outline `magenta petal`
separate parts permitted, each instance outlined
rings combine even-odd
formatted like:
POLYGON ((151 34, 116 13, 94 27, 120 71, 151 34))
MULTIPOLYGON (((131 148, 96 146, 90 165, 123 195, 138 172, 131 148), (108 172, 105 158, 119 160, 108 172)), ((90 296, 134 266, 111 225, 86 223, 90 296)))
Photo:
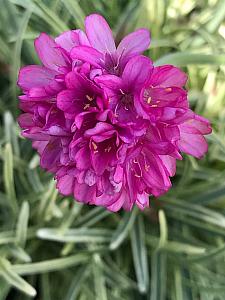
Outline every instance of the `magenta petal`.
POLYGON ((160 141, 156 143, 149 143, 148 148, 153 152, 156 154, 160 155, 171 154, 173 151, 174 153, 175 147, 169 142, 164 141, 160 141))
POLYGON ((101 60, 103 57, 101 53, 97 50, 91 47, 87 46, 77 46, 72 49, 70 53, 72 59, 77 59, 87 62, 96 67, 99 68, 101 67, 101 60))
POLYGON ((187 120, 179 126, 180 130, 182 130, 182 132, 193 134, 210 134, 212 130, 210 124, 208 120, 202 117, 195 114, 194 117, 194 118, 187 120))
POLYGON ((112 53, 116 51, 115 43, 113 37, 112 32, 108 24, 105 19, 101 16, 97 14, 93 14, 86 17, 85 22, 85 27, 88 38, 92 46, 101 52, 108 52, 112 53))
POLYGON ((33 115, 29 113, 25 113, 21 114, 18 118, 18 122, 21 128, 26 128, 24 129, 31 127, 33 127, 34 126, 33 115))
POLYGON ((55 38, 55 42, 67 51, 70 52, 70 50, 74 47, 79 45, 79 39, 75 33, 75 37, 77 37, 77 39, 73 39, 73 31, 71 30, 64 32, 57 37, 55 38))
POLYGON ((110 131, 114 130, 113 126, 107 123, 101 122, 99 122, 94 128, 90 129, 89 129, 85 132, 85 136, 90 137, 95 135, 99 135, 104 133, 108 134, 110 131))
POLYGON ((77 181, 74 188, 74 195, 75 199, 79 201, 80 202, 88 203, 89 202, 93 202, 95 200, 96 196, 96 188, 94 184, 94 186, 90 186, 84 183, 83 184, 79 184, 77 181))
POLYGON ((119 165, 117 165, 115 171, 113 179, 116 183, 122 182, 123 178, 123 168, 119 165))
POLYGON ((48 141, 35 141, 32 143, 32 147, 38 151, 38 152, 40 156, 43 152, 48 143, 48 141))
POLYGON ((92 113, 92 111, 87 111, 80 113, 77 115, 76 115, 74 123, 75 127, 73 128, 78 127, 76 128, 81 129, 82 124, 84 120, 87 115, 91 115, 92 113))
POLYGON ((202 116, 195 114, 195 125, 201 133, 202 134, 210 134, 212 132, 212 128, 210 123, 208 119, 207 119, 202 116))
POLYGON ((165 107, 161 110, 161 114, 160 119, 163 123, 164 122, 171 124, 179 124, 186 121, 188 118, 187 114, 186 113, 186 109, 173 107, 165 107))
POLYGON ((91 167, 91 162, 89 152, 87 148, 88 147, 84 147, 80 149, 79 149, 77 153, 76 154, 74 159, 76 163, 76 167, 80 170, 84 170, 90 167, 91 167))
POLYGON ((20 69, 19 75, 18 78, 18 85, 24 90, 29 90, 32 88, 44 87, 48 85, 54 80, 55 76, 57 73, 52 70, 49 69, 42 66, 36 65, 29 65, 31 66, 26 66, 20 69))
POLYGON ((137 194, 137 198, 136 203, 138 207, 142 210, 143 210, 147 207, 149 206, 149 195, 147 193, 143 192, 142 194, 137 194))
POLYGON ((168 175, 164 166, 163 165, 162 161, 159 156, 154 155, 149 152, 146 152, 147 162, 150 167, 146 170, 144 170, 143 177, 147 185, 153 188, 160 189, 164 190, 169 188, 171 185, 168 175))
POLYGON ((150 44, 150 32, 146 29, 140 29, 136 31, 129 34, 125 37, 122 40, 118 46, 117 50, 118 56, 121 56, 121 61, 122 59, 123 63, 128 61, 132 56, 140 54, 144 51, 147 50, 150 44))
POLYGON ((187 93, 186 91, 178 87, 165 88, 161 88, 155 87, 157 88, 150 88, 149 91, 149 95, 151 99, 151 101, 149 104, 150 107, 164 107, 166 106, 188 108, 187 93))
POLYGON ((94 153, 91 153, 91 158, 92 166, 94 170, 97 175, 102 175, 108 166, 109 162, 110 162, 111 154, 106 152, 98 152, 94 153))
POLYGON ((94 171, 90 169, 88 169, 85 175, 84 182, 89 186, 94 186, 96 183, 97 177, 94 171))
POLYGON ((146 57, 142 56, 136 56, 132 58, 131 58, 127 64, 123 72, 122 77, 123 80, 126 85, 127 89, 127 90, 131 90, 136 91, 141 89, 146 81, 149 77, 151 73, 152 67, 152 63, 150 59, 146 57))
POLYGON ((39 57, 45 67, 46 67, 57 72, 58 72, 60 67, 67 67, 67 63, 64 56, 61 51, 57 46, 57 45, 54 40, 44 33, 41 33, 39 37, 35 39, 35 47, 39 57))
POLYGON ((163 88, 175 86, 180 87, 182 88, 186 83, 187 79, 187 75, 182 71, 178 68, 171 65, 165 65, 163 66, 155 67, 150 80, 150 84, 153 86, 161 87, 163 88))
POLYGON ((56 167, 59 161, 60 155, 60 147, 59 140, 53 140, 48 143, 43 152, 41 158, 40 163, 43 169, 44 168, 50 170, 55 167, 56 167))
POLYGON ((179 142, 178 140, 178 146, 180 150, 181 151, 193 156, 197 158, 202 158, 203 155, 207 152, 208 148, 207 142, 203 136, 198 134, 189 134, 182 132, 181 133, 181 138, 179 142))
POLYGON ((58 179, 57 186, 58 189, 60 193, 66 196, 73 194, 74 184, 74 179, 73 177, 69 175, 66 175, 58 179))
POLYGON ((160 158, 162 161, 168 173, 171 177, 175 175, 176 171, 176 160, 175 158, 168 155, 161 155, 160 158))
POLYGON ((123 88, 123 82, 121 78, 117 76, 113 75, 101 75, 103 76, 98 76, 95 80, 100 86, 104 88, 104 86, 107 90, 110 89, 114 91, 118 91, 118 90, 123 88))
POLYGON ((68 89, 72 89, 78 95, 82 95, 82 97, 86 96, 87 95, 92 96, 89 94, 96 94, 101 93, 101 91, 97 85, 86 77, 78 73, 74 72, 70 72, 66 75, 65 80, 65 82, 68 89))
POLYGON ((120 192, 120 196, 115 197, 114 202, 107 206, 107 209, 113 212, 115 212, 119 211, 124 204, 124 203, 128 198, 125 192, 121 193, 120 192))
POLYGON ((74 91, 70 90, 65 90, 61 92, 60 92, 57 97, 57 107, 66 113, 67 118, 72 119, 74 119, 74 116, 83 111, 83 108, 82 103, 81 103, 76 99, 74 91))
POLYGON ((56 38, 55 37, 55 42, 67 51, 70 52, 73 47, 81 45, 89 45, 89 42, 85 34, 82 30, 68 30, 70 31, 66 31, 61 34, 56 38))

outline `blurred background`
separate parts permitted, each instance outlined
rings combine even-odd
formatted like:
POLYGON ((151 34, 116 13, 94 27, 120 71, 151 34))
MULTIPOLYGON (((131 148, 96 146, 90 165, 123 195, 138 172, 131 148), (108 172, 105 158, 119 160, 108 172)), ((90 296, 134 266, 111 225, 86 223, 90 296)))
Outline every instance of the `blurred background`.
POLYGON ((0 0, 0 264, 0 300, 27 300, 31 298, 41 300, 68 300, 81 299, 114 300, 139 299, 162 300, 225 300, 225 21, 225 0, 81 0, 0 0), (19 113, 17 96, 20 92, 16 85, 18 71, 21 65, 39 63, 33 47, 33 41, 42 31, 55 36, 64 31, 75 28, 83 28, 84 16, 97 11, 106 18, 112 27, 117 41, 126 34, 139 27, 146 27, 150 29, 152 38, 151 46, 147 54, 154 60, 155 65, 172 64, 179 66, 189 75, 188 88, 191 107, 198 113, 210 119, 214 129, 212 134, 208 138, 210 151, 202 161, 186 156, 177 166, 177 175, 173 179, 173 187, 168 194, 159 199, 151 199, 151 207, 142 212, 135 209, 131 212, 111 213, 100 207, 92 207, 76 203, 73 199, 58 195, 53 178, 40 169, 38 156, 32 149, 30 142, 21 138, 16 119, 19 113))

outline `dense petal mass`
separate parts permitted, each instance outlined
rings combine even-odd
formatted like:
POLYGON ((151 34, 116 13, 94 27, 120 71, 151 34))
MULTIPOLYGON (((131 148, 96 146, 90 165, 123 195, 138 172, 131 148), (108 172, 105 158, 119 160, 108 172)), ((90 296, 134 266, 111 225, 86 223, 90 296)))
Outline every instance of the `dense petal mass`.
POLYGON ((72 195, 77 201, 105 207, 109 210, 115 212, 121 209, 130 210, 135 204, 142 210, 149 206, 149 196, 159 197, 171 188, 171 178, 176 172, 176 160, 182 160, 182 152, 200 158, 206 153, 208 145, 204 136, 211 133, 211 127, 208 120, 194 113, 189 107, 188 93, 184 86, 187 80, 186 74, 178 68, 171 65, 155 67, 150 59, 141 53, 149 47, 150 35, 147 29, 139 29, 123 38, 116 49, 112 31, 104 18, 96 13, 87 17, 85 21, 85 32, 79 29, 64 32, 54 39, 43 33, 35 40, 35 48, 42 64, 22 67, 18 77, 18 85, 24 93, 20 97, 20 109, 24 112, 17 118, 24 137, 32 140, 32 144, 40 156, 41 167, 54 174, 59 192, 64 196, 72 195))

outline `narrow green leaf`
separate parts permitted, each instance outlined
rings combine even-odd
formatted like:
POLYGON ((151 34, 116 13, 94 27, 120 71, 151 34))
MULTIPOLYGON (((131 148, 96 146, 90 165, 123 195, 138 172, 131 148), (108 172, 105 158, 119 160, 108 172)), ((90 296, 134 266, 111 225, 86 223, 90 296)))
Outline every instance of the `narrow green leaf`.
POLYGON ((107 300, 107 293, 106 289, 105 280, 103 272, 102 262, 100 257, 98 254, 94 254, 93 259, 93 272, 95 285, 95 289, 96 299, 103 300, 107 300))
POLYGON ((65 231, 61 234, 58 229, 44 228, 38 230, 37 235, 38 237, 42 239, 55 241, 63 243, 68 242, 86 243, 93 242, 109 242, 111 239, 112 235, 112 231, 107 229, 97 228, 92 228, 88 229, 84 228, 76 229, 69 229, 65 231))
POLYGON ((22 248, 15 245, 10 245, 9 247, 9 251, 16 259, 26 263, 31 262, 31 258, 29 254, 22 248))
POLYGON ((225 55, 199 54, 192 53, 186 52, 176 52, 178 53, 169 54, 164 56, 157 60, 154 64, 156 66, 160 66, 166 64, 170 64, 178 66, 185 66, 193 64, 196 65, 214 65, 219 66, 225 64, 225 55))
POLYGON ((202 222, 207 222, 209 226, 209 224, 223 228, 225 228, 225 217, 220 213, 207 208, 199 205, 193 204, 190 207, 190 204, 185 201, 172 199, 167 199, 167 201, 163 204, 165 204, 165 208, 174 212, 175 211, 180 214, 189 216, 191 218, 196 219, 202 222))
POLYGON ((132 212, 126 212, 123 218, 119 223, 119 224, 112 237, 110 245, 110 249, 113 250, 117 249, 125 239, 126 238, 134 223, 137 213, 137 209, 135 206, 132 211, 132 212))
POLYGON ((83 29, 84 25, 85 14, 84 13, 78 1, 69 0, 65 1, 61 0, 73 18, 73 22, 78 26, 76 27, 83 29))
POLYGON ((182 277, 181 273, 180 268, 176 267, 174 269, 174 276, 175 292, 175 300, 184 300, 183 295, 182 278, 182 277))
POLYGON ((0 300, 6 300, 9 293, 11 289, 11 287, 5 280, 0 277, 0 292, 1 290, 0 296, 0 300))
MULTIPOLYGON (((79 215, 80 214, 83 207, 84 206, 80 203, 78 203, 74 202, 72 207, 68 213, 69 214, 66 214, 62 223, 59 230, 62 234, 72 225, 74 221, 79 215)), ((75 226, 78 227, 79 227, 76 222, 75 221, 75 226)))
POLYGON ((26 264, 22 264, 12 265, 12 270, 17 273, 21 275, 27 275, 43 273, 48 272, 56 271, 64 269, 75 266, 75 265, 79 265, 88 261, 89 257, 85 254, 77 254, 75 255, 69 256, 65 258, 61 258, 48 260, 40 262, 26 264))
POLYGON ((206 26, 205 26, 207 30, 211 33, 215 32, 216 28, 217 30, 218 28, 224 20, 225 18, 225 8, 224 1, 222 0, 218 1, 217 0, 217 4, 215 10, 212 14, 212 18, 211 19, 206 26))
POLYGON ((17 39, 13 53, 13 57, 12 66, 13 66, 12 71, 12 85, 13 97, 16 101, 17 89, 17 81, 18 73, 21 63, 21 54, 23 39, 23 35, 25 34, 28 24, 29 20, 31 16, 31 10, 29 9, 27 9, 24 13, 21 23, 18 30, 17 39))
MULTIPOLYGON (((168 252, 174 253, 174 254, 178 253, 182 254, 195 255, 204 254, 206 251, 206 249, 202 247, 195 246, 191 244, 178 242, 176 241, 170 241, 168 240, 164 246, 163 249, 164 249, 168 252)), ((159 238, 151 235, 148 235, 147 238, 147 242, 150 246, 155 247, 159 244, 159 238)))
POLYGON ((115 262, 110 259, 108 259, 107 262, 103 262, 103 266, 105 274, 107 275, 114 284, 114 285, 118 285, 123 289, 132 289, 137 290, 137 283, 134 281, 123 272, 123 270, 121 270, 115 262))
POLYGON ((11 285, 28 295, 32 297, 35 297, 36 295, 36 290, 22 278, 14 271, 10 263, 6 259, 2 258, 0 258, 0 275, 11 285))
POLYGON ((160 210, 159 213, 159 218, 160 232, 160 236, 158 248, 161 249, 159 248, 164 248, 165 244, 166 245, 168 237, 168 232, 166 219, 165 214, 163 210, 160 210))
POLYGON ((85 280, 87 276, 90 272, 90 270, 86 267, 88 266, 83 266, 85 267, 82 267, 77 271, 75 276, 70 285, 68 292, 65 297, 64 300, 67 300, 78 299, 78 296, 80 292, 82 285, 82 284, 85 280))
POLYGON ((4 180, 5 190, 12 208, 13 212, 16 214, 18 210, 18 205, 17 203, 15 189, 13 171, 13 156, 11 144, 7 143, 5 146, 4 155, 4 167, 3 171, 4 175, 4 180))
POLYGON ((46 5, 41 1, 33 0, 32 1, 28 0, 10 0, 10 2, 11 2, 26 9, 31 10, 33 14, 37 15, 38 17, 42 19, 48 24, 51 26, 53 32, 60 34, 60 33, 69 29, 67 25, 60 18, 60 17, 55 14, 52 10, 50 11, 46 5))
POLYGON ((28 202, 23 202, 21 208, 18 219, 16 231, 16 236, 17 244, 21 246, 22 247, 24 247, 26 241, 27 235, 27 229, 29 217, 29 206, 28 202))
POLYGON ((160 250, 156 250, 152 255, 151 262, 151 295, 150 299, 153 300, 165 300, 166 298, 167 275, 166 273, 167 271, 167 255, 161 251, 160 250))
POLYGON ((225 186, 218 186, 203 192, 193 196, 190 200, 193 203, 198 203, 196 204, 206 205, 211 203, 214 202, 219 199, 225 195, 225 186))
POLYGON ((41 274, 41 299, 46 300, 51 300, 51 292, 49 278, 49 273, 43 273, 45 274, 41 274))
POLYGON ((86 214, 84 215, 75 222, 75 226, 78 227, 82 226, 84 227, 88 227, 92 226, 104 218, 108 216, 113 213, 108 211, 101 207, 97 207, 95 208, 86 214))
POLYGON ((142 293, 146 293, 148 289, 149 280, 148 265, 147 255, 145 243, 145 231, 143 219, 141 215, 138 215, 132 230, 131 233, 131 243, 134 263, 136 276, 137 278, 139 291, 142 293))
POLYGON ((10 231, 11 232, 1 232, 0 235, 0 245, 11 243, 14 243, 16 239, 14 235, 14 232, 10 231))
MULTIPOLYGON (((4 244, 15 243, 16 243, 16 239, 15 232, 13 231, 2 231, 4 232, 0 232, 0 245, 4 244)), ((35 237, 36 235, 36 229, 31 227, 28 229, 27 238, 28 239, 30 239, 35 237)))
POLYGON ((220 257, 224 257, 225 251, 225 244, 223 244, 215 249, 208 251, 201 255, 193 257, 188 258, 188 261, 191 263, 202 263, 200 264, 207 263, 205 264, 210 263, 211 265, 212 260, 219 259, 220 257))
POLYGON ((51 25, 53 30, 57 33, 60 33, 69 30, 69 28, 65 22, 56 14, 46 6, 44 2, 43 1, 33 0, 37 6, 42 11, 44 20, 48 20, 49 24, 51 25))

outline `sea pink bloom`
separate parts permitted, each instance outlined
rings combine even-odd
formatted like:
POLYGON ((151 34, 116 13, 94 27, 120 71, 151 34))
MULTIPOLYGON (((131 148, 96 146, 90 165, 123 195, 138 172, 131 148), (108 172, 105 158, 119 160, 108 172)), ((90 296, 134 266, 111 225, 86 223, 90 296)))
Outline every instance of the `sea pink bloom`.
POLYGON ((117 48, 116 47, 111 29, 110 28, 105 19, 102 16, 95 14, 86 17, 85 24, 86 34, 90 43, 90 46, 86 45, 82 45, 74 48, 71 52, 71 56, 75 59, 79 59, 89 63, 98 69, 102 70, 107 73, 112 74, 119 75, 123 70, 126 64, 132 57, 142 53, 149 47, 150 41, 150 32, 146 29, 140 29, 127 35, 119 44, 117 48))
POLYGON ((19 73, 18 84, 23 91, 20 101, 20 107, 23 112, 18 119, 24 137, 32 140, 33 146, 39 153, 41 167, 54 174, 60 194, 73 195, 76 200, 80 202, 103 206, 112 211, 117 211, 122 208, 130 211, 135 204, 142 210, 149 205, 149 195, 159 197, 171 188, 171 178, 176 172, 176 159, 182 159, 183 152, 198 158, 202 157, 207 152, 207 143, 204 136, 212 131, 208 120, 194 113, 189 107, 187 92, 184 88, 187 80, 186 74, 176 67, 169 65, 155 67, 149 58, 141 55, 151 42, 149 32, 145 29, 138 30, 124 38, 116 48, 111 30, 103 17, 95 14, 87 17, 85 23, 86 34, 80 30, 72 30, 63 33, 54 40, 43 32, 35 41, 35 47, 42 64, 23 67, 19 73))

